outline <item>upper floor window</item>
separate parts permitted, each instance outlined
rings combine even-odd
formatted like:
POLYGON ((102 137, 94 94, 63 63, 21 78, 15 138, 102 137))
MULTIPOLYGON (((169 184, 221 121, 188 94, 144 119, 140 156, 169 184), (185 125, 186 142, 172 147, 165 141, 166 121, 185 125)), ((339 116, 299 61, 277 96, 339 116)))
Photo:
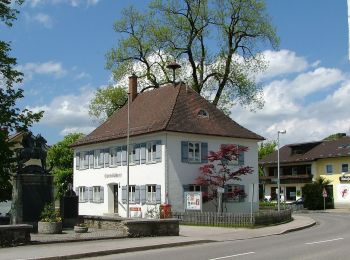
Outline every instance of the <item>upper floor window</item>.
POLYGON ((118 147, 114 147, 110 149, 110 166, 117 166, 118 164, 118 147))
POLYGON ((328 174, 332 174, 333 172, 333 165, 329 164, 327 165, 326 166, 326 173, 328 174))
POLYGON ((342 164, 342 173, 347 173, 348 171, 348 164, 342 164))
POLYGON ((193 163, 205 163, 209 160, 207 160, 208 152, 208 143, 200 142, 186 141, 182 141, 181 144, 181 152, 182 162, 193 163))
POLYGON ((199 142, 189 142, 188 145, 188 161, 191 162, 199 162, 201 161, 200 144, 199 142))
POLYGON ((75 156, 75 161, 77 171, 80 167, 80 152, 77 152, 75 156))
POLYGON ((310 175, 312 173, 311 166, 312 165, 308 165, 307 167, 306 165, 306 173, 310 175))
POLYGON ((158 162, 162 161, 161 160, 161 141, 159 140, 155 141, 152 141, 147 143, 147 163, 158 162))
POLYGON ((103 167, 104 158, 102 149, 96 149, 98 150, 94 150, 94 166, 95 168, 99 168, 103 167))

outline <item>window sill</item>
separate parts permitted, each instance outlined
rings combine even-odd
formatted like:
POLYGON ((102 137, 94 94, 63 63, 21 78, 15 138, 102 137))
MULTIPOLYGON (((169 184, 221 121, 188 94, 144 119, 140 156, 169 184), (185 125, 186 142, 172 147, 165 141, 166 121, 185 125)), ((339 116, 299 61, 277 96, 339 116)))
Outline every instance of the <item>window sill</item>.
POLYGON ((197 161, 188 161, 184 163, 191 164, 201 164, 205 162, 197 161))
POLYGON ((152 164, 156 164, 158 162, 154 161, 149 161, 145 163, 147 164, 145 165, 152 164))

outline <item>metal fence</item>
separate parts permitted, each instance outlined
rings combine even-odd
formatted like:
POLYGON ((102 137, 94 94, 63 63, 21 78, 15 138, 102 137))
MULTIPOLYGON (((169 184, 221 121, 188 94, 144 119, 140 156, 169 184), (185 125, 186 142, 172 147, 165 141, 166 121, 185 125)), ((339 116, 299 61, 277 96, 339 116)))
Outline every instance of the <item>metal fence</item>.
POLYGON ((249 214, 239 213, 227 213, 205 212, 172 212, 172 217, 180 219, 180 224, 197 225, 211 226, 234 227, 247 227, 257 225, 266 225, 279 223, 289 221, 291 220, 291 210, 287 210, 277 211, 270 211, 255 213, 253 215, 249 214))

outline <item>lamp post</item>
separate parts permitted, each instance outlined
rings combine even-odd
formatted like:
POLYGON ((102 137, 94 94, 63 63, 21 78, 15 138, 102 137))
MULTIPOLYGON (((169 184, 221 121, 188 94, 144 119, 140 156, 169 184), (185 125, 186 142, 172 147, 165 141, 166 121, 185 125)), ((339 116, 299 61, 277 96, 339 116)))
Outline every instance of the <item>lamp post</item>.
POLYGON ((280 159, 279 152, 280 148, 279 143, 279 138, 280 134, 286 134, 286 130, 282 130, 280 131, 280 130, 278 131, 277 146, 278 150, 276 151, 278 152, 277 155, 278 159, 277 157, 277 164, 278 164, 277 168, 278 174, 277 178, 278 184, 277 201, 278 203, 278 212, 280 212, 280 159))
POLYGON ((126 191, 127 209, 127 218, 131 217, 130 216, 129 201, 129 154, 130 130, 130 98, 131 94, 130 93, 126 93, 128 94, 128 105, 127 122, 127 152, 126 150, 127 156, 127 184, 126 191))

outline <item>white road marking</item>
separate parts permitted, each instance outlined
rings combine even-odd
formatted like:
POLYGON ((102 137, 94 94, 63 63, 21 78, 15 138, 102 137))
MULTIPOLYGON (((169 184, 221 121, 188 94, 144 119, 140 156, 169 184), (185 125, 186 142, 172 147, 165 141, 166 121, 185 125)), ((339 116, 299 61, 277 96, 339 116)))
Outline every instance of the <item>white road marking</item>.
POLYGON ((221 257, 209 259, 207 260, 217 260, 221 259, 230 258, 238 256, 242 256, 256 253, 254 252, 246 252, 248 253, 244 253, 233 255, 232 255, 221 257))
POLYGON ((334 238, 336 239, 326 240, 314 242, 304 243, 308 245, 315 244, 323 243, 335 241, 345 239, 343 238, 334 238))

